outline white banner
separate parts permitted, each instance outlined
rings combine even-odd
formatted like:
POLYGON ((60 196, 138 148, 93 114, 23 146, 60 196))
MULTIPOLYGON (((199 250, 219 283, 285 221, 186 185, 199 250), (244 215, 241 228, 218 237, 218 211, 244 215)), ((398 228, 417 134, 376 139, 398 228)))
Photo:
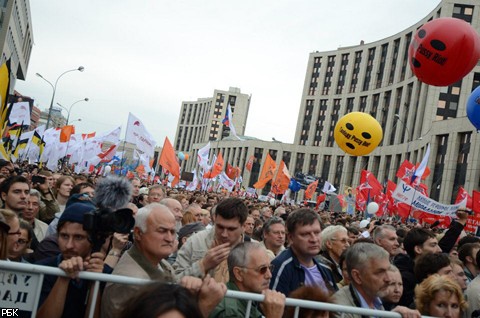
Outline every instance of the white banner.
POLYGON ((412 208, 428 213, 436 215, 448 216, 452 217, 456 215, 456 211, 461 207, 466 207, 466 198, 458 204, 450 205, 443 204, 425 196, 418 191, 401 180, 399 180, 396 188, 392 195, 393 198, 401 202, 412 206, 412 208))
POLYGON ((219 176, 219 184, 228 191, 230 192, 232 191, 235 184, 236 183, 232 180, 222 171, 222 172, 219 176))
POLYGON ((27 102, 19 102, 12 105, 11 106, 11 111, 9 116, 9 120, 11 124, 15 123, 20 124, 22 124, 26 126, 29 126, 31 122, 30 114, 30 110, 29 103, 27 102))
POLYGON ((135 116, 131 113, 129 115, 128 122, 126 132, 126 136, 125 140, 136 145, 139 150, 145 153, 150 157, 154 157, 154 148, 156 144, 151 135, 143 124, 140 119, 135 116))

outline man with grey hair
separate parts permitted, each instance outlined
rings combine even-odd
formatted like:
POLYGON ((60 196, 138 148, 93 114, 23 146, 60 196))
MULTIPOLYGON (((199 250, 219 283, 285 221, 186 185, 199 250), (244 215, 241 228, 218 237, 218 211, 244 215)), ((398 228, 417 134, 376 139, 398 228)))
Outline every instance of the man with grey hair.
POLYGON ((262 244, 267 248, 267 252, 272 260, 281 252, 285 249, 284 245, 286 236, 285 223, 280 217, 273 216, 263 225, 263 240, 262 244))
MULTIPOLYGON (((165 282, 177 282, 172 266, 165 259, 173 252, 176 238, 175 218, 171 211, 165 206, 158 203, 152 203, 143 208, 139 209, 135 217, 134 238, 134 244, 128 251, 124 253, 117 264, 114 269, 113 274, 139 278, 157 280, 165 282)), ((133 285, 115 284, 109 283, 105 288, 102 301, 102 317, 118 317, 127 300, 139 290, 141 286, 133 285)))
POLYGON ((384 248, 389 254, 391 259, 400 252, 398 249, 400 245, 398 241, 398 237, 396 233, 396 229, 393 226, 384 224, 378 227, 374 230, 373 235, 373 239, 374 243, 384 248))
POLYGON ((40 192, 34 189, 30 189, 30 194, 27 200, 27 206, 21 214, 21 217, 31 225, 33 230, 34 236, 32 239, 31 247, 34 251, 42 240, 43 240, 46 235, 48 228, 48 224, 42 221, 37 218, 40 208, 41 200, 41 196, 40 192))
MULTIPOLYGON (((229 280, 226 284, 228 290, 256 293, 265 295, 265 301, 258 306, 255 302, 251 307, 250 314, 248 317, 282 317, 285 305, 285 295, 279 292, 273 291, 268 289, 272 273, 272 265, 264 247, 260 244, 256 242, 244 242, 235 246, 231 251, 227 259, 229 275, 229 280)), ((224 298, 209 316, 210 318, 223 317, 245 317, 248 301, 239 299, 229 298, 224 298)))
MULTIPOLYGON (((379 296, 380 292, 386 289, 390 281, 388 274, 390 266, 389 256, 388 252, 376 244, 368 243, 356 243, 347 250, 345 260, 349 276, 351 281, 350 285, 341 288, 333 297, 336 304, 363 308, 367 309, 384 310, 384 307, 379 296)), ((420 313, 416 310, 412 310, 401 306, 397 306, 392 311, 400 313, 404 317, 421 317, 420 313)), ((338 317, 342 316, 348 318, 361 318, 362 316, 358 314, 341 313, 335 312, 334 316, 338 317)))
POLYGON ((332 226, 329 226, 324 229, 320 235, 321 237, 321 255, 325 260, 319 259, 330 266, 332 273, 336 283, 339 283, 343 278, 342 271, 339 265, 340 257, 345 250, 350 246, 349 241, 348 232, 346 228, 340 225, 336 225, 332 226))
POLYGON ((181 222, 183 217, 182 209, 183 210, 181 203, 177 200, 172 198, 165 198, 160 201, 160 205, 161 204, 167 207, 168 207, 175 217, 176 223, 176 228, 177 232, 182 226, 181 222))

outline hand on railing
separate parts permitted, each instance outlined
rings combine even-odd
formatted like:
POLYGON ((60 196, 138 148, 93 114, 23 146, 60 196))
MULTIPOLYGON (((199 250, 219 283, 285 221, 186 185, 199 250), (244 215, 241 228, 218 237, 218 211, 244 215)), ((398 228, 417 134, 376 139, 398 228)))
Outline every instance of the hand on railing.
POLYGON ((286 298, 284 294, 276 291, 270 290, 265 290, 261 293, 265 295, 265 300, 260 306, 265 317, 272 318, 278 318, 282 317, 285 307, 286 298))
POLYGON ((207 317, 220 302, 224 297, 226 293, 227 289, 226 285, 223 283, 217 283, 214 279, 207 275, 203 280, 198 296, 198 303, 204 317, 207 317))
POLYGON ((419 311, 417 310, 413 310, 406 307, 400 306, 396 306, 392 311, 392 312, 396 312, 401 314, 402 316, 402 318, 421 318, 421 315, 419 311))

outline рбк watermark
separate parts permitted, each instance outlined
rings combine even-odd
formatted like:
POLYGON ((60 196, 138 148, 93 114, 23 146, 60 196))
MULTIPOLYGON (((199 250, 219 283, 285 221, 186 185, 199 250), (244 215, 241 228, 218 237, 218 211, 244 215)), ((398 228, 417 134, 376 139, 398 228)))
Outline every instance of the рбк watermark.
POLYGON ((6 308, 2 308, 1 311, 1 317, 18 317, 18 309, 6 308))

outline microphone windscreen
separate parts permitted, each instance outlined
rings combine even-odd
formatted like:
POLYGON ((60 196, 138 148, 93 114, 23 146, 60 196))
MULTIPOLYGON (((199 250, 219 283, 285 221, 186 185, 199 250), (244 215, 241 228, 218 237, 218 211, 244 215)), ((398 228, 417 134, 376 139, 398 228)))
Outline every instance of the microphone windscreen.
POLYGON ((126 207, 130 200, 133 192, 133 188, 130 182, 127 178, 119 176, 109 175, 101 180, 97 185, 95 191, 95 195, 93 199, 96 206, 101 209, 108 208, 114 210, 114 211, 126 207))

